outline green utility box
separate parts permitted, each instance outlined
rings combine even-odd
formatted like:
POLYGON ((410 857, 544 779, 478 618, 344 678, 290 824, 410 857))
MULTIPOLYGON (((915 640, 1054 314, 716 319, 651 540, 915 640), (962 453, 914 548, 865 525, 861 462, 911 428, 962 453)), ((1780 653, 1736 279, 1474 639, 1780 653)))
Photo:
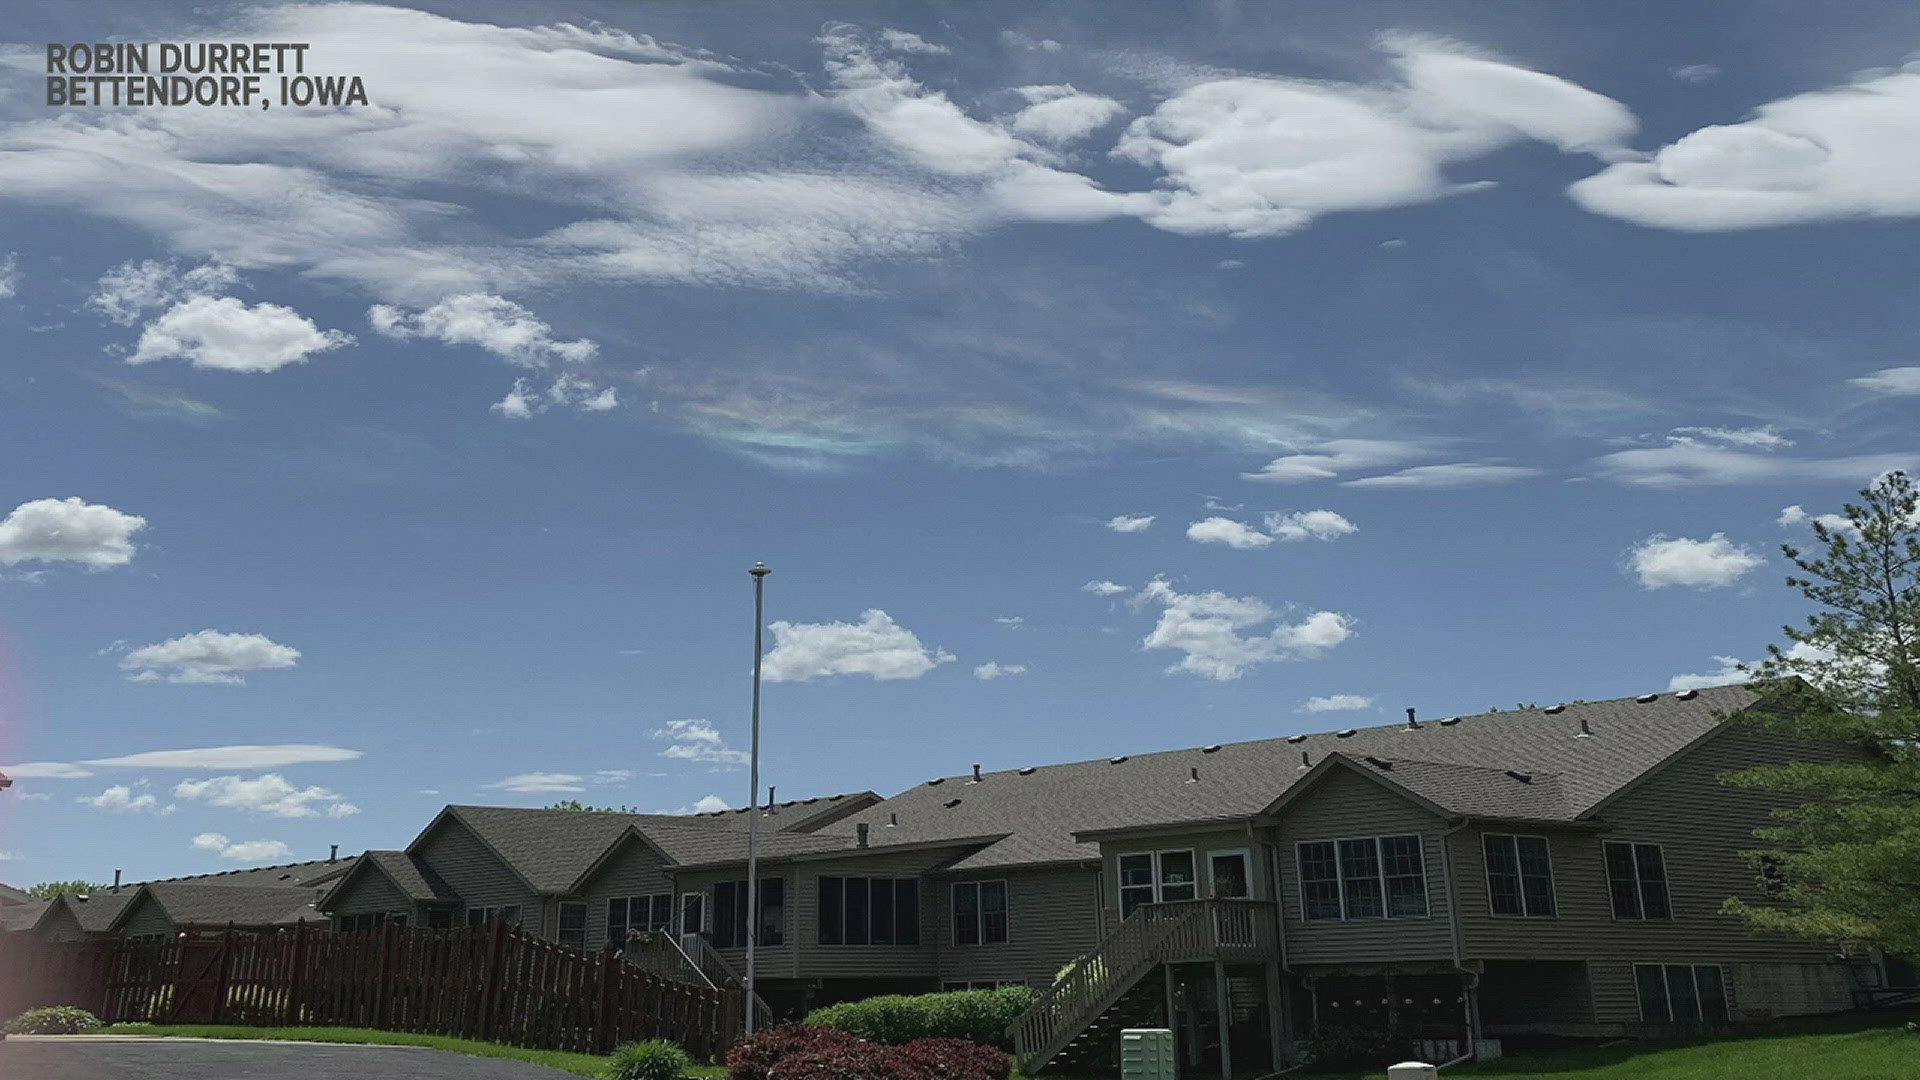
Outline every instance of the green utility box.
POLYGON ((1177 1059, 1174 1034, 1171 1030, 1162 1028, 1124 1029, 1121 1033, 1121 1080, 1177 1080, 1177 1059))

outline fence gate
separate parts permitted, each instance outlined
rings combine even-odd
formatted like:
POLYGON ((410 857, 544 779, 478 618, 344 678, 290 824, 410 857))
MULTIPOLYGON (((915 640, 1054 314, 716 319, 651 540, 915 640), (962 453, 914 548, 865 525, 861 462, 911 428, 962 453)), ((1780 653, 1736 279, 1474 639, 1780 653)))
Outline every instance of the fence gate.
POLYGON ((227 942, 221 938, 187 938, 180 940, 177 974, 173 988, 173 998, 167 1024, 209 1024, 218 1021, 224 1001, 224 967, 227 956, 227 942))

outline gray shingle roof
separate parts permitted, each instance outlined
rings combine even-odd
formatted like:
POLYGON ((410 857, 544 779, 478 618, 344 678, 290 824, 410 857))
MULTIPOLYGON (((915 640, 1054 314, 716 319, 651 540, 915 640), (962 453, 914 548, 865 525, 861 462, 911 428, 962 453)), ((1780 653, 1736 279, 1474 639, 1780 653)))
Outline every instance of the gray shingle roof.
POLYGON ((1749 707, 1759 696, 1743 685, 1702 690, 1685 698, 1672 694, 1569 705, 1552 713, 1535 708, 1481 714, 1446 723, 1431 718, 1412 731, 1403 724, 1197 748, 985 773, 977 785, 968 774, 924 783, 835 824, 836 831, 868 822, 876 845, 1005 833, 1006 837, 953 864, 958 871, 1098 857, 1096 845, 1074 841, 1074 832, 1253 816, 1299 780, 1302 751, 1315 763, 1335 751, 1361 761, 1370 756, 1394 763, 1390 777, 1458 815, 1567 820, 1577 816, 1716 727, 1725 716, 1749 707), (1530 785, 1503 775, 1509 768, 1533 776, 1530 785), (1578 738, 1584 719, 1592 735, 1578 738))
MULTIPOLYGON (((72 912, 81 929, 90 933, 105 933, 131 900, 136 892, 136 887, 124 886, 119 893, 103 892, 90 894, 83 900, 72 894, 62 896, 54 903, 72 912)), ((50 908, 42 917, 49 917, 52 913, 50 908)))
POLYGON ((371 850, 363 854, 362 859, 386 873, 410 900, 426 902, 459 900, 458 896, 450 886, 421 861, 405 852, 390 850, 371 850))
MULTIPOLYGON (((763 832, 769 823, 779 832, 809 832, 814 831, 881 801, 881 796, 871 791, 861 791, 775 803, 763 818, 763 832)), ((686 815, 648 815, 719 825, 743 831, 747 829, 748 813, 745 807, 686 815)))
POLYGON ((246 886, 189 882, 163 882, 141 886, 141 890, 157 903, 176 926, 224 926, 230 924, 246 927, 291 925, 303 921, 322 921, 325 917, 315 910, 316 890, 311 888, 246 886))
POLYGON ((0 882, 0 906, 23 904, 35 899, 28 892, 0 882))
POLYGON ((50 901, 30 899, 24 902, 8 904, 0 907, 0 930, 24 930, 33 926, 51 904, 50 901))
POLYGON ((334 860, 322 859, 286 864, 230 870, 198 875, 188 875, 154 880, 146 883, 169 882, 190 882, 220 886, 269 887, 309 887, 336 879, 351 869, 356 856, 344 856, 334 860))

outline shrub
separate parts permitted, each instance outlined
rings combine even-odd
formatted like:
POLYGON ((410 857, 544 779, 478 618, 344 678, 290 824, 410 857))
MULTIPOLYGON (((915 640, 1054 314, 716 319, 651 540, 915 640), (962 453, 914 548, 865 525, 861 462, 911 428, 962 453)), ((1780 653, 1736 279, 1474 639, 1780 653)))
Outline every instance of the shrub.
POLYGON ((625 1044, 616 1048, 611 1056, 608 1074, 610 1080, 679 1080, 692 1066, 692 1059, 681 1047, 669 1041, 659 1039, 625 1044))
POLYGON ((895 1046, 926 1038, 956 1039, 1005 1048, 1007 1027, 1033 1004, 1039 992, 1024 986, 1010 986, 992 990, 955 991, 920 995, 889 995, 818 1008, 806 1018, 808 1023, 839 1029, 866 1039, 895 1046))
POLYGON ((100 1029, 104 1025, 97 1017, 83 1009, 71 1006, 55 1006, 31 1009, 8 1021, 4 1027, 5 1032, 11 1034, 82 1034, 100 1029))
POLYGON ((1370 1070, 1408 1059, 1414 1051, 1414 1041, 1404 1032, 1363 1024, 1322 1024, 1305 1042, 1306 1055, 1314 1071, 1330 1071, 1337 1072, 1370 1070))
POLYGON ((914 1041, 897 1048, 896 1052, 917 1067, 931 1080, 1008 1080, 1013 1065, 1010 1056, 1002 1050, 963 1039, 945 1038, 931 1038, 914 1041))
POLYGON ((901 1049, 859 1039, 833 1047, 803 1051, 784 1058, 774 1064, 768 1072, 768 1080, 934 1080, 915 1061, 904 1054, 901 1049))
POLYGON ((860 1039, 845 1030, 809 1024, 787 1024, 763 1030, 731 1048, 725 1056, 729 1080, 768 1080, 768 1071, 784 1059, 806 1053, 830 1053, 862 1043, 860 1039))

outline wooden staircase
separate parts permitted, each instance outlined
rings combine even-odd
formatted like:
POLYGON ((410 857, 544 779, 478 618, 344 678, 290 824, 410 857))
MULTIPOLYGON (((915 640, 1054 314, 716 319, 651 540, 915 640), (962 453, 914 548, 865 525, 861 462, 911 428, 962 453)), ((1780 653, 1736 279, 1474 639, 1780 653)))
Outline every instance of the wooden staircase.
MULTIPOLYGON (((699 934, 672 935, 661 931, 636 931, 630 937, 623 951, 628 963, 675 981, 718 989, 739 989, 744 981, 729 963, 699 934)), ((773 1014, 766 1001, 756 992, 751 995, 747 1007, 753 1009, 754 1030, 763 1030, 774 1025, 773 1014)))
POLYGON ((1073 964, 1008 1030, 1018 1070, 1031 1075, 1080 1039, 1122 1000, 1144 976, 1164 963, 1195 960, 1262 961, 1278 956, 1278 921, 1273 903, 1229 898, 1142 905, 1089 953, 1073 964))

